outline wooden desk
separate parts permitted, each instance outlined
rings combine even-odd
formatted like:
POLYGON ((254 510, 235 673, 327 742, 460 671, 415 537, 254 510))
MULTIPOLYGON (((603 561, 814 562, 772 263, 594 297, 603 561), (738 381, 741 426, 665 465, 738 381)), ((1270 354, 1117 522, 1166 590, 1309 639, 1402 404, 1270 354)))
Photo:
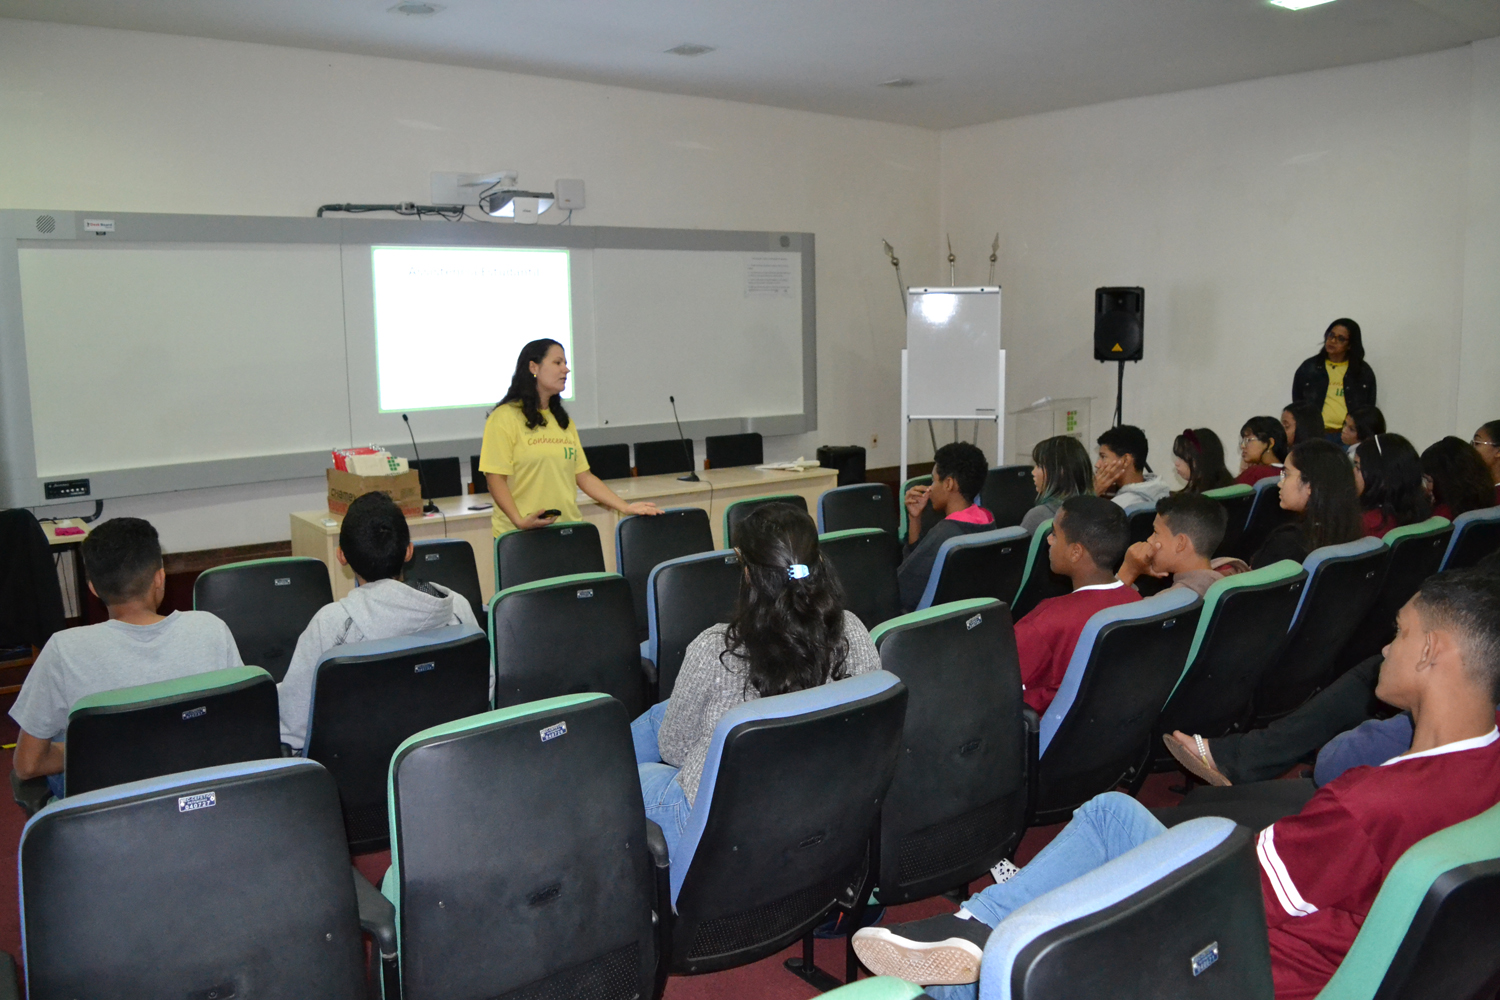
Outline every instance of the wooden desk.
MULTIPOLYGON (((798 494, 807 500, 809 513, 816 517, 817 502, 822 493, 836 485, 837 469, 814 467, 800 473, 739 467, 703 471, 700 483, 680 482, 673 476, 638 477, 607 481, 610 488, 626 502, 649 501, 661 507, 698 507, 708 512, 715 546, 723 548, 723 507, 736 500, 771 494, 798 494)), ((494 595, 494 559, 489 510, 471 511, 469 505, 489 500, 486 494, 435 500, 442 514, 407 519, 413 540, 448 537, 466 539, 473 545, 483 599, 488 602, 494 595)), ((342 517, 323 510, 291 514, 292 555, 316 557, 328 565, 335 599, 344 597, 355 587, 352 571, 338 564, 335 554, 342 517)), ((621 514, 600 506, 580 492, 577 499, 583 520, 595 524, 599 532, 606 571, 615 572, 614 531, 621 514)))
POLYGON ((89 525, 77 518, 42 522, 41 526, 53 552, 58 554, 57 567, 60 588, 64 598, 64 616, 68 619, 82 618, 86 613, 88 592, 81 554, 81 545, 91 531, 89 525), (59 536, 56 531, 61 528, 82 528, 82 534, 72 534, 59 536), (67 553, 66 561, 61 557, 67 553))

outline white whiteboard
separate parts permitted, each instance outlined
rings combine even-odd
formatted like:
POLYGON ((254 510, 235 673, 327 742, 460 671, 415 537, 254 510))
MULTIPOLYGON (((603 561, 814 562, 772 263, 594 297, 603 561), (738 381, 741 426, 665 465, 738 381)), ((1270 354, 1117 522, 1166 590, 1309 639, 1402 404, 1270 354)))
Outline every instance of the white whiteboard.
POLYGON ((118 245, 105 249, 23 248, 19 250, 27 366, 38 478, 113 470, 311 451, 349 443, 350 434, 339 247, 327 245, 176 244, 169 247, 118 245))
POLYGON ((998 352, 1001 348, 1001 298, 999 289, 913 289, 909 291, 907 330, 907 414, 910 419, 996 417, 1001 388, 998 352))

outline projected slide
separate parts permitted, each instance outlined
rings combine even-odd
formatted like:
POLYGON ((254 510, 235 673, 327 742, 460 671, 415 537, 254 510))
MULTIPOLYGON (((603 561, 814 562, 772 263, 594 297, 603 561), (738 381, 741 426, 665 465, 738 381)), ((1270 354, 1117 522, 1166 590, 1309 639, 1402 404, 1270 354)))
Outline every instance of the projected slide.
MULTIPOLYGON (((532 339, 549 338, 559 341, 572 354, 569 254, 566 249, 459 248, 375 246, 372 251, 379 404, 381 412, 493 405, 507 390, 520 348, 532 339)), ((572 381, 565 398, 572 399, 572 381)))

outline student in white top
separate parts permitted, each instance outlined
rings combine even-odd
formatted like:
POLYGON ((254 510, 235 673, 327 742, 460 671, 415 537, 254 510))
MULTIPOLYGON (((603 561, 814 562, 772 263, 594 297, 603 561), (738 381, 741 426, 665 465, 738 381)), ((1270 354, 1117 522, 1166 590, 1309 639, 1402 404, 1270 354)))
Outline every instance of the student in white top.
POLYGON ((158 535, 152 524, 137 518, 115 518, 98 526, 83 543, 83 557, 91 591, 108 607, 108 622, 56 632, 37 657, 9 714, 21 728, 12 766, 22 780, 47 775, 54 796, 63 797, 64 741, 69 711, 78 700, 91 694, 243 665, 233 637, 223 621, 208 612, 174 611, 164 617, 157 610, 165 595, 165 575, 158 535))
POLYGON ((1119 425, 1104 432, 1097 440, 1099 457, 1095 467, 1095 494, 1111 499, 1123 509, 1144 503, 1153 505, 1171 493, 1170 485, 1150 471, 1147 461, 1148 441, 1143 431, 1132 425, 1119 425))

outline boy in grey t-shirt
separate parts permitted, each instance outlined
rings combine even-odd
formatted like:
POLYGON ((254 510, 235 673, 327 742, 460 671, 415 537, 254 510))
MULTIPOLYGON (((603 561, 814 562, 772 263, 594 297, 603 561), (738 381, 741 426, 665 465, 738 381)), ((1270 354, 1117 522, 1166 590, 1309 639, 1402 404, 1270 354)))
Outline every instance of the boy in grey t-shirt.
POLYGON ((173 612, 165 617, 156 613, 165 593, 165 575, 157 532, 148 522, 135 518, 117 518, 101 524, 84 542, 83 556, 91 590, 107 605, 109 621, 55 633, 36 659, 9 714, 21 729, 13 761, 17 775, 23 779, 46 775, 54 795, 61 798, 65 732, 70 708, 80 699, 90 694, 243 665, 233 637, 225 623, 208 612, 173 612))

